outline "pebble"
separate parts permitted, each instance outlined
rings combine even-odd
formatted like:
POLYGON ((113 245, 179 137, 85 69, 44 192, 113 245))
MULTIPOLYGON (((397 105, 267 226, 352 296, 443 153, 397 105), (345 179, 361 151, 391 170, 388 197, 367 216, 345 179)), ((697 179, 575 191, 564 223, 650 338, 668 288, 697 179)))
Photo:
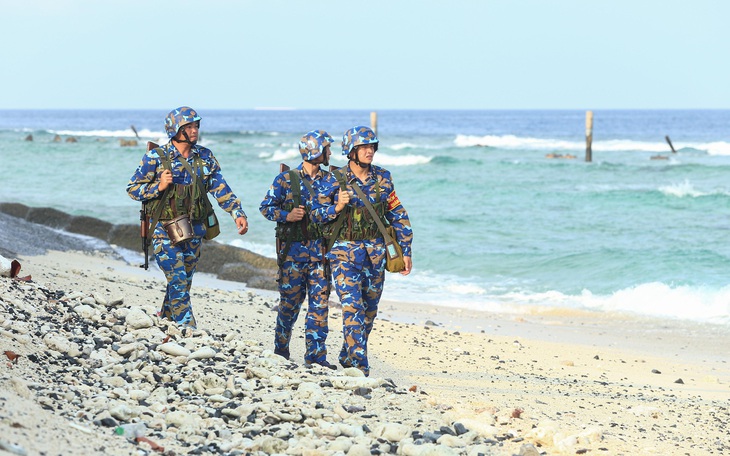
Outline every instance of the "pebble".
POLYGON ((163 352, 172 356, 186 356, 184 357, 190 356, 191 353, 190 350, 174 342, 168 342, 162 344, 158 346, 158 350, 163 352))

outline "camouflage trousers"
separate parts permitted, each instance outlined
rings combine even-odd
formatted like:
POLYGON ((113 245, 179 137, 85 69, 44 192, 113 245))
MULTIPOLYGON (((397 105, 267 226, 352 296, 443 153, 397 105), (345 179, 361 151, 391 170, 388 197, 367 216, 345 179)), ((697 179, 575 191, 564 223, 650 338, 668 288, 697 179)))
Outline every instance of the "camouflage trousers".
POLYGON ((329 275, 324 266, 324 262, 305 262, 285 261, 279 269, 279 284, 280 302, 277 316, 275 332, 275 351, 283 353, 288 353, 293 328, 305 298, 308 296, 308 307, 305 322, 305 362, 311 364, 315 363, 319 364, 326 361, 326 340, 328 333, 328 307, 330 287, 329 275))
POLYGON ((190 298, 190 292, 192 281, 200 254, 202 236, 206 233, 203 223, 193 223, 194 236, 191 240, 183 242, 173 246, 164 229, 159 224, 153 236, 153 243, 156 260, 159 267, 163 272, 167 281, 166 293, 160 313, 161 317, 171 319, 179 324, 195 328, 196 323, 190 298))
POLYGON ((367 353, 367 342, 375 320, 384 284, 384 267, 375 267, 367 257, 361 267, 351 262, 332 260, 333 282, 343 308, 343 344, 339 357, 340 364, 344 367, 355 367, 363 371, 365 375, 369 375, 369 367, 367 353))

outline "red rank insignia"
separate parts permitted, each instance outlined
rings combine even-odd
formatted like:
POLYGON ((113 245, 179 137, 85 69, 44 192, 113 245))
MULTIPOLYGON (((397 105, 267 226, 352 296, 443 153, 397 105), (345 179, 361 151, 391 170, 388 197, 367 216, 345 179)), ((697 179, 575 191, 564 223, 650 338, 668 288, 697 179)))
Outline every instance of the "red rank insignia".
POLYGON ((401 205, 401 204, 394 190, 389 195, 387 199, 388 206, 388 210, 392 210, 401 205))

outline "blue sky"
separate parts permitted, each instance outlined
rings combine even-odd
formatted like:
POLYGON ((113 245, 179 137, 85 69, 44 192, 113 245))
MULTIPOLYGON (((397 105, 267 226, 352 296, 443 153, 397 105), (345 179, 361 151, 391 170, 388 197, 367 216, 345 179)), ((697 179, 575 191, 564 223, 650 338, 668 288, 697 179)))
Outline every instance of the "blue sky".
POLYGON ((0 109, 29 108, 167 109, 184 103, 203 109, 246 109, 264 107, 287 107, 301 109, 615 109, 730 108, 730 64, 728 59, 730 2, 719 0, 523 0, 372 0, 359 2, 342 0, 177 0, 0 0, 3 18, 0 81, 3 88, 0 109))

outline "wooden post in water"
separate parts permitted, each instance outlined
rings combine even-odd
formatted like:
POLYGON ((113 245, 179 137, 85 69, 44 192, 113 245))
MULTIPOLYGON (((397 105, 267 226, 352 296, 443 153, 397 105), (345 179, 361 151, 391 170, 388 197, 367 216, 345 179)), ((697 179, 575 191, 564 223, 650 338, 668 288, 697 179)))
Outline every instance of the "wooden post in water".
POLYGON ((592 162, 592 146, 593 124, 593 115, 592 111, 586 111, 586 149, 585 162, 592 162))
POLYGON ((377 137, 377 112, 372 111, 370 114, 370 124, 371 128, 377 137))

